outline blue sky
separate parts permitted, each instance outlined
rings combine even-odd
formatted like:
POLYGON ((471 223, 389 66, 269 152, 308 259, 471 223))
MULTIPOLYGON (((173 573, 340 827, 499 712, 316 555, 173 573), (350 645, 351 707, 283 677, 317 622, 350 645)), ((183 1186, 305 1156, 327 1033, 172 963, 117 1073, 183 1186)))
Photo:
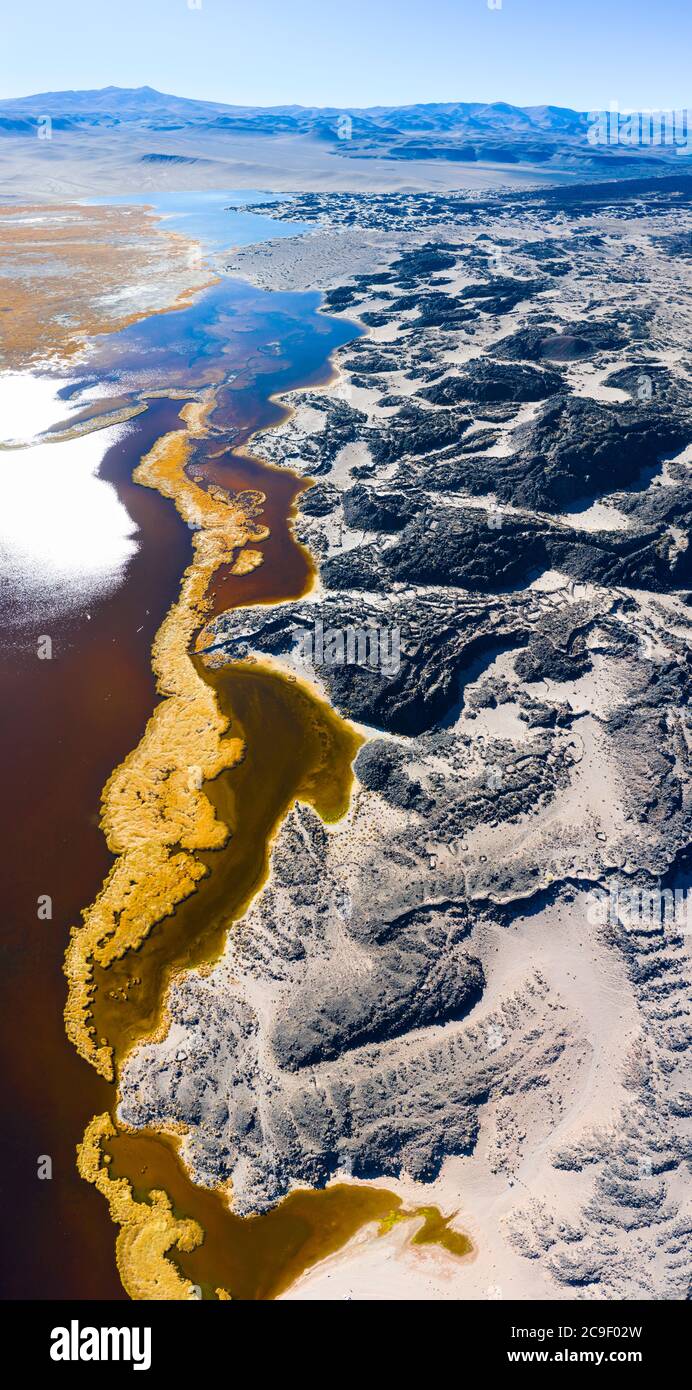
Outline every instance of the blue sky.
POLYGON ((243 0, 13 0, 4 7, 0 61, 0 97, 71 88, 150 85, 180 95, 244 104, 365 105, 454 100, 503 100, 516 104, 550 103, 584 109, 600 109, 615 100, 620 107, 672 109, 692 105, 692 7, 689 0, 494 0, 243 0))

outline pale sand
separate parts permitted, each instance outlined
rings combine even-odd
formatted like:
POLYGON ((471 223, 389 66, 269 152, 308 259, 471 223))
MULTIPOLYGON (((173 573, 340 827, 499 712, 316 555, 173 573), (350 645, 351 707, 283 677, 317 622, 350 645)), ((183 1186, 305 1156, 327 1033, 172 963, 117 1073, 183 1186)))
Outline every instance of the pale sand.
POLYGON ((443 160, 413 161, 344 157, 329 147, 303 137, 243 136, 209 132, 94 132, 77 134, 53 129, 51 140, 4 135, 0 147, 0 190, 9 193, 37 193, 82 196, 111 192, 245 188, 279 191, 308 190, 328 191, 441 190, 464 188, 480 192, 488 189, 530 187, 574 180, 574 175, 534 166, 447 162, 443 160), (141 163, 151 152, 182 156, 191 163, 141 163))
MULTIPOLYGON (((374 1227, 367 1228, 343 1250, 304 1275, 282 1298, 297 1300, 334 1300, 350 1298, 393 1301, 570 1298, 569 1293, 552 1283, 543 1261, 525 1259, 506 1242, 505 1218, 532 1199, 554 1203, 566 1221, 575 1215, 591 1184, 588 1172, 577 1177, 551 1167, 553 1148, 579 1136, 583 1126, 614 1120, 624 1093, 615 1068, 626 1042, 637 1034, 637 1012, 623 969, 597 941, 587 918, 588 900, 584 893, 569 907, 553 908, 505 929, 495 928, 486 943, 487 992, 470 1017, 474 1021, 493 1011, 523 980, 537 961, 554 1000, 566 1004, 578 1027, 586 1061, 537 1098, 529 1094, 523 1107, 520 1129, 502 1130, 506 1119, 498 1102, 484 1111, 478 1143, 472 1157, 448 1159, 438 1179, 424 1189, 424 1202, 458 1214, 453 1226, 471 1236, 475 1250, 470 1258, 458 1261, 439 1248, 410 1245, 413 1222, 380 1237, 374 1227), (493 1173, 492 1168, 509 1151, 511 1167, 493 1173), (561 1110, 551 1092, 560 1090, 561 1110)), ((421 1202, 421 1188, 414 1183, 388 1181, 380 1183, 412 1203, 421 1202)))
MULTIPOLYGON (((483 1109, 480 1134, 472 1157, 447 1159, 437 1180, 424 1188, 405 1181, 383 1181, 412 1205, 424 1201, 437 1206, 474 1240, 474 1256, 459 1262, 438 1248, 411 1245, 412 1224, 380 1236, 374 1226, 362 1232, 341 1252, 304 1275, 283 1297, 309 1301, 357 1299, 388 1301, 575 1298, 581 1295, 552 1278, 548 1259, 525 1259, 508 1238, 520 1212, 544 1206, 575 1227, 594 1192, 594 1173, 587 1164, 580 1173, 553 1167, 554 1152, 596 1128, 618 1132, 621 1113, 630 1098, 623 1084, 623 1062, 642 1035, 642 1017, 621 957, 606 946, 588 917, 589 898, 584 891, 571 903, 557 903, 507 928, 489 928, 481 951, 488 982, 484 998, 469 1017, 479 1021, 538 970, 548 983, 550 1006, 564 1011, 571 1041, 564 1063, 551 1070, 548 1085, 507 1103, 494 1102, 483 1109)), ((547 680, 524 688, 537 699, 568 700, 580 717, 574 725, 575 767, 568 785, 539 816, 521 816, 513 825, 481 826, 467 835, 468 893, 482 899, 487 891, 481 857, 490 864, 526 857, 546 866, 546 881, 582 869, 585 880, 597 881, 606 866, 619 867, 622 842, 632 829, 618 771, 607 755, 600 724, 627 696, 621 663, 596 653, 592 672, 562 685, 547 680)), ((363 270, 384 267, 402 247, 440 235, 440 230, 401 235, 323 228, 303 240, 243 250, 232 259, 233 270, 270 289, 333 286, 363 270)), ((574 392, 606 402, 628 398, 603 383, 625 360, 616 353, 601 370, 577 361, 566 369, 574 392)), ((603 527, 627 530, 630 518, 610 506, 598 502, 551 520, 587 530, 603 527)), ((599 595, 590 585, 569 585, 562 575, 548 572, 534 585, 548 611, 555 595, 592 603, 599 595)), ((518 741, 527 734, 510 706, 477 715, 475 731, 518 741)), ((449 354, 450 364, 469 360, 517 325, 510 314, 476 331, 473 342, 449 354)), ((562 281, 545 295, 545 310, 569 321, 583 313, 579 290, 562 281)), ((301 437, 320 427, 310 406, 295 393, 296 414, 283 430, 299 453, 301 437)), ((682 632, 677 600, 637 597, 655 633, 661 627, 654 608, 665 609, 667 630, 682 632)), ((329 479, 339 487, 349 486, 351 468, 363 459, 362 445, 350 443, 339 455, 329 479)), ((375 417, 371 395, 342 379, 327 389, 375 417)), ((396 372, 387 377, 393 395, 406 395, 412 387, 396 372)), ((487 676, 509 674, 511 658, 504 654, 486 670, 487 676)), ((282 451, 272 433, 264 437, 263 450, 278 463, 282 451)), ((374 341, 396 338, 397 324, 369 331, 374 341)), ((538 408, 530 404, 512 422, 529 417, 538 408)), ((450 291, 459 290, 468 277, 460 274, 450 291)), ((484 505, 484 499, 464 499, 464 506, 484 505)), ((621 285, 613 297, 625 303, 621 285)), ((367 309, 378 308, 374 294, 367 309)))

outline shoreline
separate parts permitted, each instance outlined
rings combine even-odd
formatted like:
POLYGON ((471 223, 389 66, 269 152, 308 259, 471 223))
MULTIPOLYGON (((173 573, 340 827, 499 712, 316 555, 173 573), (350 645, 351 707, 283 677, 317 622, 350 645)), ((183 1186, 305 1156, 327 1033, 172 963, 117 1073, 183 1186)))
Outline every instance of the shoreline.
MULTIPOLYGON (((194 892, 208 870, 191 855, 149 854, 147 827, 157 820, 156 846, 171 814, 171 843, 192 851, 221 849, 228 838, 202 788, 245 757, 242 741, 231 737, 223 743, 233 717, 221 715, 212 687, 197 676, 192 659, 213 609, 212 583, 222 566, 229 565, 231 574, 245 576, 263 563, 262 553, 247 548, 248 542, 268 539, 270 528, 254 520, 262 516, 267 497, 261 490, 223 495, 223 489, 213 484, 207 490, 197 486, 185 473, 191 439, 215 437, 203 428, 215 405, 215 388, 206 388, 204 399, 184 404, 179 413, 185 428, 160 437, 134 470, 133 480, 172 501, 183 520, 193 529, 193 559, 181 579, 180 595, 157 632, 152 649, 152 668, 162 700, 155 708, 138 745, 111 774, 102 792, 101 828, 116 862, 92 907, 83 911, 84 925, 72 929, 64 967, 69 989, 64 1018, 69 1038, 80 1054, 107 1080, 116 1079, 111 1048, 94 1044, 90 1005, 93 991, 93 960, 106 969, 124 953, 139 948, 151 930, 194 892), (186 787, 172 787, 169 807, 163 797, 152 807, 143 802, 140 781, 157 783, 157 763, 167 763, 180 737, 166 741, 176 721, 177 704, 169 714, 166 701, 191 701, 193 707, 189 722, 194 727, 199 699, 217 723, 216 751, 183 739, 178 749, 177 772, 193 774, 186 787), (153 915, 142 918, 139 885, 147 874, 154 876, 153 915), (193 804, 175 804, 188 792, 193 804)), ((279 391, 267 399, 282 410, 277 422, 257 429, 235 453, 270 474, 291 473, 254 454, 252 440, 288 422, 295 411, 279 391)), ((266 600, 267 608, 307 595, 315 585, 316 569, 312 555, 293 533, 297 497, 285 519, 293 543, 311 567, 305 592, 266 600)), ((300 683, 309 699, 328 704, 305 679, 300 683)), ((340 377, 332 362, 323 390, 340 377)), ((293 475, 304 491, 314 480, 293 475)), ((161 1036, 163 1017, 151 1037, 161 1036)), ((298 393, 315 387, 290 388, 298 393)))
MULTIPOLYGON (((680 644, 660 626, 677 587, 674 574, 624 573, 617 587, 596 568, 596 554, 618 555, 654 524, 646 476, 622 493, 608 475, 576 481, 574 497, 594 493, 593 523, 547 489, 554 475, 544 469, 532 494, 523 489, 535 454, 560 451, 559 410, 584 422, 574 447, 608 435, 620 413, 656 442, 657 410, 630 403, 638 361, 652 362, 666 383, 673 364, 666 343, 682 338, 679 319, 650 325, 644 308, 628 309, 630 290, 621 244, 636 237, 639 273, 661 274, 662 261, 644 260, 647 233, 659 243, 668 224, 591 210, 575 250, 558 217, 551 237, 539 210, 526 206, 513 223, 481 227, 471 217, 450 244, 447 224, 414 253, 408 248, 387 272, 333 277, 351 289, 332 300, 367 313, 368 341, 340 350, 353 380, 342 411, 340 390, 291 393, 295 415, 255 446, 274 464, 299 458, 305 473, 318 474, 319 505, 301 507, 297 534, 320 558, 320 590, 272 615, 261 608, 213 619, 204 639, 223 657, 240 640, 254 657, 290 673, 290 633, 319 615, 328 624, 398 621, 409 626, 409 676, 392 700, 343 670, 320 666, 312 685, 375 743, 372 763, 358 758, 358 806, 324 848, 308 815, 280 831, 271 888, 253 902, 243 941, 184 996, 196 1010, 225 1001, 224 1028, 178 1020, 175 1037, 130 1061, 125 1081, 128 1117, 188 1118, 188 1147, 199 1171, 226 1171, 215 1146, 237 1136, 242 1158, 236 1165, 246 1211, 281 1190, 280 1161, 293 1174, 333 1170, 333 1152, 308 1108, 307 1074, 347 1153, 374 1153, 378 1172, 392 1173, 398 1155, 378 1148, 373 1113, 361 1095, 374 1068, 394 1148, 400 1106, 420 1105, 421 1147, 447 1092, 455 1100, 439 1143, 445 1164, 416 1173, 417 1152, 405 1152, 391 1187, 424 1187, 446 1211, 463 1197, 479 1258, 443 1297, 473 1298, 500 1284, 506 1297, 569 1298, 580 1278, 580 1240, 599 1243, 588 1200, 593 1185, 611 1212, 620 1255, 598 1278, 620 1288, 628 1282, 627 1153, 609 1125, 628 1124, 626 1106, 652 1125, 645 1095, 622 1079, 645 1039, 663 1060, 654 1084, 664 1106, 671 1063, 627 959, 649 945, 613 942, 583 926, 589 889, 627 861, 630 873, 673 872, 683 842, 685 809, 663 816, 641 807, 634 766, 615 730, 627 718, 627 736, 650 762, 659 743, 644 694, 651 676, 631 646, 643 617, 667 659, 679 667, 680 644), (251 1110, 261 1134, 246 1141, 241 1114, 218 1127, 209 1108, 193 1118, 166 1082, 175 1048, 214 1047, 245 1009, 250 1010, 261 1042, 209 1062, 203 1075, 210 1097, 232 1089, 236 1054, 251 1071, 251 1110), (414 969, 432 933, 466 935, 484 974, 479 997, 456 1017, 419 1016, 409 1003, 420 983, 414 969), (318 940, 295 965, 290 954, 294 917, 325 912, 324 880, 350 885, 355 917, 318 940), (387 932, 402 934, 419 901, 428 929, 421 939, 411 928, 412 980, 404 1001, 390 981, 387 932), (443 684, 443 657, 429 675, 444 691, 444 704, 423 703, 439 628, 454 638, 456 683, 443 684), (373 1043, 360 1014, 369 971, 392 998, 373 1043), (298 895, 289 863, 302 835, 309 840, 318 867, 298 895), (512 572, 526 533, 561 552, 512 572), (608 312, 592 313, 590 296, 606 280, 611 286, 608 312), (473 1125, 478 1108, 478 1133, 451 1134, 461 1114, 473 1125), (574 1249, 560 1233, 559 1216, 577 1224, 574 1249), (286 1141, 286 1127, 298 1121, 308 1138, 286 1141), (411 717, 405 699, 412 684, 421 694, 411 717), (440 529, 441 563, 426 527, 440 529), (396 1091, 401 1065, 409 1077, 405 1096, 396 1091), (542 1226, 541 1200, 556 1213, 542 1226), (354 1113, 367 1136, 361 1148, 354 1113), (267 1072, 255 1078, 256 1054, 267 1072)), ((298 1283, 291 1297, 338 1297, 351 1286, 371 1297, 379 1259, 365 1245, 340 1258, 343 1278, 321 1266, 298 1283)), ((303 246, 285 240, 279 260, 297 290, 328 260, 329 232, 303 246)), ((423 1267, 408 1264, 387 1285, 395 1298, 430 1297, 423 1267)), ((653 1247, 637 1280, 665 1280, 653 1247)), ((677 774, 678 713, 670 709, 671 760, 677 774)), ((666 469, 666 487, 681 486, 684 459, 666 469)), ((266 288, 268 251, 259 249, 260 283, 266 288)), ((607 1297, 595 1276, 585 1296, 607 1297)), ((251 274, 252 250, 234 259, 251 274)), ((440 971, 454 953, 439 946, 440 971)), ((366 217, 386 216, 371 199, 366 217)), ((669 945, 683 974, 679 943, 669 945)))
MULTIPOLYGON (((201 490, 185 476, 186 440, 203 436, 206 419, 214 411, 213 392, 208 390, 205 400, 185 404, 179 413, 187 428, 161 437, 135 470, 133 480, 154 488, 174 502, 183 519, 195 526, 193 560, 181 582, 181 594, 156 635, 151 662, 163 700, 155 709, 139 745, 111 775, 103 791, 102 828, 111 851, 119 856, 93 906, 84 912, 84 926, 73 929, 64 964, 70 990, 65 1012, 67 1034, 81 1056, 107 1080, 115 1080, 113 1052, 106 1036, 96 1040, 91 1008, 94 991, 94 962, 106 970, 127 951, 140 947, 153 927, 196 891, 198 881, 208 871, 191 855, 159 853, 160 831, 152 848, 146 831, 153 815, 159 820, 172 813, 176 828, 167 839, 187 850, 220 848, 228 833, 201 788, 244 757, 242 741, 227 735, 232 717, 222 715, 212 687, 194 677, 189 655, 205 614, 210 609, 213 575, 233 555, 232 574, 250 572, 262 559, 260 552, 246 550, 247 542, 266 539, 268 528, 251 524, 263 511, 263 493, 236 494, 228 516, 218 508, 229 504, 218 487, 201 490), (140 798, 141 781, 157 782, 156 766, 170 759, 168 706, 192 698, 193 712, 202 699, 207 724, 212 706, 216 713, 215 749, 192 747, 183 736, 176 761, 181 767, 195 755, 192 806, 176 806, 182 790, 178 784, 168 804, 159 798, 151 809, 140 798), (188 826, 184 840, 180 833, 180 816, 188 826), (241 497, 247 509, 238 515, 241 497)), ((79 1150, 79 1172, 104 1195, 119 1231, 116 1242, 117 1260, 126 1290, 135 1297, 190 1297, 192 1286, 165 1255, 173 1248, 187 1253, 203 1240, 203 1230, 195 1221, 178 1222, 172 1218, 170 1201, 163 1192, 156 1194, 152 1209, 137 1202, 127 1179, 111 1180, 103 1163, 102 1143, 118 1133, 106 1113, 90 1122, 79 1150)), ((168 1023, 164 998, 180 970, 167 979, 158 1026, 148 1038, 165 1037, 168 1023)), ((252 893, 260 892, 270 873, 271 852, 284 812, 266 842, 266 873, 252 893)), ((291 417, 293 408, 278 395, 270 399, 282 409, 278 424, 291 417)), ((237 453, 256 463, 250 446, 259 429, 237 453)), ((308 548, 299 546, 310 563, 308 590, 314 582, 315 570, 308 548)), ((315 703, 315 693, 302 682, 303 698, 315 703)), ((301 1186, 297 1192, 319 1202, 321 1196, 301 1186)), ((193 1182, 182 1152, 176 1151, 178 1160, 193 1182)), ((377 1201, 401 1201, 383 1194, 377 1201)), ((231 1296, 219 1286, 216 1297, 231 1296)), ((363 1201, 356 1186, 353 1201, 363 1201)), ((285 522, 291 528, 294 507, 285 522)), ((333 365, 326 384, 335 380, 333 365)))
MULTIPOLYGON (((163 703, 201 699, 202 755, 192 758, 185 726, 143 738, 106 782, 104 824, 126 868, 118 885, 113 868, 92 910, 97 963, 74 956, 79 1039, 105 1076, 119 1059, 117 1123, 94 1114, 79 1162, 117 1217, 119 1263, 129 1288, 155 1288, 157 1262, 170 1297, 276 1296, 241 1290, 230 1231, 289 1232, 298 1205, 316 1240, 332 1201, 357 1206, 374 1170, 377 1201, 435 1202, 434 1229, 462 1224, 474 1247, 448 1268, 441 1250, 420 1254, 417 1239, 362 1223, 345 1243, 306 1262, 277 1297, 375 1297, 383 1279, 392 1298, 559 1297, 619 1297, 628 1287, 675 1290, 676 1176, 656 1175, 669 1212, 633 1269, 628 1205, 652 1198, 633 1170, 627 1135, 644 1136, 654 1156, 675 1136, 676 1053, 657 1023, 657 986, 680 988, 686 975, 681 942, 588 927, 588 893, 620 871, 653 879, 684 870, 683 724, 678 702, 683 634, 666 623, 680 608, 686 556, 680 525, 688 432, 676 346, 685 326, 671 294, 649 318, 645 291, 634 309, 622 247, 637 239, 639 282, 666 269, 643 245, 663 243, 666 224, 593 212, 575 237, 526 206, 515 222, 420 231, 370 240, 370 270, 343 276, 334 260, 329 292, 315 315, 344 318, 360 335, 338 346, 328 374, 261 395, 261 334, 251 350, 254 416, 234 451, 223 436, 235 419, 228 382, 192 395, 140 465, 145 482, 194 528, 194 557, 151 648, 163 703), (291 633, 318 618, 330 627, 391 623, 402 629, 403 672, 390 681, 321 659, 304 671, 291 658, 291 633), (171 826, 163 928, 153 920, 147 844, 158 844, 161 823, 171 826), (612 432, 620 426, 655 460, 669 440, 665 469, 620 464, 612 432), (617 1257, 602 1252, 594 1201, 605 1203, 617 1257), (302 559, 285 581, 275 518, 302 559), (656 376, 652 406, 632 394, 642 362, 656 376), (228 500, 249 501, 240 521, 229 544, 228 500), (286 477, 275 511, 260 479, 286 477), (590 440, 615 472, 588 468, 590 440), (565 466, 562 421, 572 422, 572 453, 565 466), (646 1088, 635 1081, 642 1056, 651 1059, 646 1088), (607 307, 593 298, 600 283, 611 285, 607 307), (121 946, 102 924, 125 930, 121 946)), ((302 283, 328 258, 329 230, 320 237, 286 238, 276 271, 302 283)))
MULTIPOLYGON (((82 1176, 96 1185, 108 1201, 114 1219, 121 1229, 117 1241, 118 1263, 126 1288, 130 1291, 141 1291, 134 1296, 190 1297, 191 1285, 182 1280, 177 1270, 173 1279, 168 1271, 160 1283, 156 1271, 159 1260, 175 1269, 166 1258, 166 1250, 176 1249, 187 1254, 204 1238, 199 1223, 175 1223, 170 1216, 170 1200, 163 1195, 156 1198, 154 1215, 146 1219, 142 1215, 141 1204, 133 1198, 131 1187, 126 1190, 123 1179, 118 1180, 116 1187, 106 1173, 100 1153, 102 1141, 115 1136, 119 1132, 107 1123, 107 1116, 95 1117, 88 1129, 81 1147, 79 1163, 82 1176), (155 1289, 159 1287, 167 1292, 147 1295, 140 1293, 144 1289, 155 1289)), ((209 554, 199 532, 195 536, 196 545, 206 554, 202 568, 195 559, 189 570, 198 570, 192 585, 197 599, 186 614, 183 598, 175 607, 183 611, 180 618, 173 609, 163 624, 173 623, 175 641, 183 643, 177 655, 182 660, 183 646, 187 652, 194 637, 194 628, 210 601, 208 597, 210 583, 222 552, 214 545, 209 554)), ((85 1014, 86 1003, 83 986, 85 957, 92 941, 80 939, 77 928, 68 955, 66 968, 72 984, 71 999, 67 1010, 68 1028, 81 1054, 100 1070, 108 1065, 103 1045, 96 1051, 85 1044, 85 1033, 75 1037, 74 1017, 85 1014)), ((175 482, 176 473, 183 477, 184 464, 178 459, 171 478, 171 470, 165 466, 167 450, 174 450, 176 438, 174 434, 163 437, 135 472, 135 480, 155 487, 172 500, 185 517, 189 515, 185 500, 185 488, 182 494, 175 482), (163 457, 162 475, 157 477, 157 462, 160 466, 163 457)), ((137 937, 121 943, 114 941, 104 950, 103 941, 99 943, 100 964, 106 968, 124 949, 141 944, 154 922, 139 924, 137 937)), ((156 717, 155 713, 139 747, 112 776, 104 791, 104 820, 107 824, 111 787, 129 768, 132 759, 150 740, 150 728, 156 717)), ((184 406, 181 413, 191 433, 200 432, 202 427, 201 415, 211 413, 213 403, 209 397, 204 405, 184 406)), ((160 1022, 154 1033, 147 1032, 150 1041, 165 1036, 169 1024, 164 999, 180 975, 179 969, 167 981, 165 994, 162 998, 160 1022)), ((253 897, 264 887, 271 872, 271 851, 282 821, 280 816, 266 842, 267 869, 263 880, 253 888, 253 897)), ((166 664, 157 649, 160 645, 161 632, 156 639, 153 655, 153 665, 158 674, 159 689, 166 689, 166 664)), ((447 1238, 445 1222, 435 1208, 434 1217, 424 1216, 425 1230, 430 1219, 439 1223, 439 1233, 430 1236, 430 1240, 444 1244, 447 1238)), ((192 1183, 195 1179, 185 1162, 184 1150, 175 1144, 176 1157, 192 1183)), ((296 1192, 319 1203, 320 1195, 301 1185, 296 1192)), ((262 539, 258 534, 235 537, 234 551, 249 539, 262 539)), ((304 682, 300 682, 305 694, 312 703, 316 700, 315 692, 304 682)), ((252 497, 256 507, 253 515, 262 513, 261 493, 252 497)), ((283 406, 281 421, 291 417, 292 407, 283 406)), ((250 447, 254 434, 241 451, 253 458, 250 447)), ((354 1201, 361 1202, 360 1187, 354 1185, 354 1201)), ((217 1287, 216 1297, 229 1297, 228 1291, 217 1287)), ((401 1202, 401 1198, 392 1198, 382 1191, 382 1200, 401 1202)), ((84 931, 89 929, 91 913, 87 912, 84 931)), ((415 1231, 408 1237, 415 1245, 419 1232, 415 1231)), ((189 896, 194 895, 197 886, 194 882, 189 889, 189 896)), ((188 484, 198 502, 199 490, 188 484)), ((337 374, 332 370, 328 381, 333 382, 337 374)), ((137 1132, 125 1125, 125 1131, 133 1135, 137 1132)), ((189 571, 181 584, 184 593, 189 571)), ((164 1140, 167 1132, 161 1129, 159 1139, 164 1140)), ((123 818, 122 809, 116 817, 119 824, 123 818)), ((130 833, 132 829, 125 815, 126 829, 130 833)), ((114 911, 118 911, 117 884, 114 911)), ((296 684, 295 677, 281 677, 296 684)), ((417 1210, 410 1214, 410 1220, 417 1215, 417 1210)), ((338 808, 337 815, 343 814, 343 808, 338 808)), ((135 875, 139 865, 132 865, 135 875)), ((229 716, 222 716, 227 725, 229 716)), ((114 869, 111 882, 117 877, 114 869)), ((108 841, 113 846, 112 833, 108 841)), ((112 1065, 108 1076, 113 1077, 112 1065)), ((121 834, 120 841, 124 842, 125 836, 121 834)), ((289 516, 286 524, 292 524, 289 516)))

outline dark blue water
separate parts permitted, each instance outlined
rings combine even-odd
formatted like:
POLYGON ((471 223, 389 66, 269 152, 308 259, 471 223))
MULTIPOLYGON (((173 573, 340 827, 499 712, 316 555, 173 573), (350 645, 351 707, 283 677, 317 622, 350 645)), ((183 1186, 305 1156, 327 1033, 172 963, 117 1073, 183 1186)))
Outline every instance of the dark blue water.
POLYGON ((265 214, 231 210, 245 206, 250 210, 255 203, 282 202, 279 196, 254 190, 228 191, 211 190, 199 192, 152 192, 92 198, 86 201, 93 205, 149 205, 162 216, 166 229, 178 232, 198 241, 207 252, 222 252, 234 247, 255 244, 264 240, 294 236, 314 230, 314 225, 275 221, 265 214))
POLYGON ((70 407, 69 423, 90 418, 97 400, 99 410, 141 402, 150 393, 199 393, 207 387, 216 387, 216 406, 209 420, 214 430, 226 432, 229 444, 279 417, 268 409, 270 396, 328 379, 328 359, 333 350, 358 334, 356 326, 319 313, 320 297, 317 293, 278 293, 259 290, 239 280, 225 279, 200 293, 191 306, 146 318, 96 342, 82 376, 65 387, 60 394, 70 407))

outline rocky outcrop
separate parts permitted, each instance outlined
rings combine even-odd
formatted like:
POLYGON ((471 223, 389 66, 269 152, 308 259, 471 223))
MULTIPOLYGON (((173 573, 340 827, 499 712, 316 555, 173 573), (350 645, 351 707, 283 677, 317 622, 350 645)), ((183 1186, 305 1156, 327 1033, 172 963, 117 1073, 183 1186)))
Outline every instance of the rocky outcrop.
POLYGON ((363 731, 351 808, 342 823, 326 826, 303 804, 292 806, 274 841, 270 877, 212 969, 182 978, 170 991, 170 1034, 131 1054, 123 1074, 121 1114, 132 1125, 183 1124, 185 1156, 199 1182, 230 1182, 237 1211, 263 1210, 296 1183, 320 1184, 337 1174, 428 1182, 468 1162, 488 1201, 502 1180, 502 1228, 509 1248, 540 1264, 550 1290, 565 1297, 686 1297, 689 1212, 682 1197, 690 1084, 682 1072, 690 1022, 688 941, 674 925, 590 921, 589 895, 623 880, 648 892, 689 878, 689 462, 692 427, 686 367, 690 313, 642 225, 641 199, 648 197, 660 237, 679 235, 690 194, 640 182, 623 201, 611 185, 475 201, 458 195, 301 194, 280 212, 363 226, 377 251, 372 265, 326 295, 326 309, 356 315, 372 331, 339 351, 339 378, 325 391, 293 394, 294 415, 254 443, 269 460, 318 479, 300 498, 295 532, 318 559, 318 582, 310 595, 281 605, 240 607, 209 622, 197 644, 208 666, 246 658, 268 663, 315 687, 363 731))
POLYGON ((422 389, 418 395, 436 405, 453 405, 466 401, 481 403, 511 402, 520 403, 542 400, 563 390, 563 380, 555 371, 539 370, 526 364, 507 365, 487 359, 480 359, 465 370, 446 377, 436 385, 422 389))

